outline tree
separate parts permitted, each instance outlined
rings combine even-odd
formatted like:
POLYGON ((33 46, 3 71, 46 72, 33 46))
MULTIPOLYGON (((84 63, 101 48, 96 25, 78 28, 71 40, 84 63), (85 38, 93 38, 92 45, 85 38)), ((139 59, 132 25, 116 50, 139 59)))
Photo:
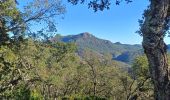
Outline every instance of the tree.
POLYGON ((132 73, 134 80, 135 80, 137 84, 134 92, 133 97, 140 98, 147 99, 151 100, 149 99, 153 99, 153 84, 151 80, 149 72, 149 68, 147 59, 145 55, 141 56, 136 57, 136 58, 133 63, 132 65, 133 75, 132 73))
MULTIPOLYGON (((105 56, 101 56, 101 55, 92 50, 86 49, 82 57, 83 58, 78 71, 81 75, 78 76, 81 77, 82 77, 79 83, 83 85, 83 94, 87 95, 86 96, 90 95, 96 98, 97 97, 104 97, 108 99, 115 99, 122 100, 126 99, 126 94, 124 89, 123 82, 120 80, 125 77, 127 78, 126 83, 126 87, 130 87, 128 83, 130 83, 132 79, 130 77, 120 66, 122 65, 120 64, 118 64, 110 59, 106 58, 105 56)), ((129 93, 129 88, 127 89, 129 93)))
POLYGON ((62 4, 60 0, 34 0, 28 3, 28 5, 25 5, 22 11, 17 8, 17 2, 13 0, 0 0, 0 11, 1 9, 0 18, 0 45, 10 44, 9 43, 11 40, 16 41, 17 41, 24 37, 24 35, 30 36, 28 35, 31 35, 27 33, 31 33, 32 36, 32 33, 30 27, 33 24, 38 23, 42 23, 46 24, 50 26, 53 26, 52 22, 54 22, 53 19, 56 16, 64 13, 65 12, 65 8, 62 4), (10 32, 10 36, 9 38, 9 34, 10 32), (11 37, 12 35, 12 39, 11 37))
POLYGON ((167 47, 163 40, 166 32, 168 30, 169 26, 167 26, 169 21, 168 16, 169 18, 168 11, 170 10, 169 3, 170 5, 170 1, 168 0, 150 0, 151 3, 149 8, 145 12, 144 14, 145 20, 141 28, 141 30, 143 37, 143 42, 142 44, 149 62, 149 66, 151 77, 153 81, 154 85, 155 99, 158 100, 169 100, 170 98, 170 83, 169 85, 170 79, 170 74, 168 64, 167 51, 167 47))
MULTIPOLYGON (((149 0, 150 2, 150 4, 147 10, 145 10, 144 15, 144 21, 141 25, 141 30, 143 38, 143 40, 142 44, 146 55, 149 62, 149 69, 153 83, 154 83, 154 89, 155 99, 158 100, 169 100, 170 98, 170 74, 168 65, 167 52, 167 47, 163 40, 168 29, 169 29, 169 24, 168 26, 170 13, 170 1, 168 0, 149 0)), ((111 5, 111 0, 96 0, 92 1, 90 0, 89 5, 90 8, 91 6, 94 10, 95 11, 99 10, 103 11, 105 9, 109 9, 110 3, 111 5)), ((73 3, 71 4, 76 4, 81 1, 82 4, 85 0, 69 0, 67 1, 73 3)), ((117 5, 118 4, 119 4, 121 0, 115 0, 117 5)), ((128 3, 132 1, 130 0, 124 0, 127 1, 128 3)))
MULTIPOLYGON (((30 26, 33 24, 42 22, 48 26, 49 29, 48 32, 55 31, 51 29, 54 29, 53 17, 64 13, 66 8, 62 5, 60 0, 34 0, 28 3, 28 5, 24 6, 23 10, 17 8, 18 2, 15 0, 0 0, 0 99, 5 99, 12 98, 12 92, 19 90, 17 88, 22 84, 28 88, 29 88, 29 84, 35 81, 40 81, 39 76, 37 79, 37 76, 34 77, 35 72, 31 73, 35 68, 33 61, 29 59, 29 57, 23 56, 27 54, 24 52, 27 45, 25 43, 25 36, 31 36, 35 35, 30 31, 30 26)), ((34 48, 33 51, 35 50, 35 52, 37 48, 34 48)), ((28 51, 31 49, 27 47, 28 51)), ((34 55, 31 57, 36 56, 37 58, 37 55, 34 55)), ((63 54, 62 57, 60 58, 63 58, 63 54)))

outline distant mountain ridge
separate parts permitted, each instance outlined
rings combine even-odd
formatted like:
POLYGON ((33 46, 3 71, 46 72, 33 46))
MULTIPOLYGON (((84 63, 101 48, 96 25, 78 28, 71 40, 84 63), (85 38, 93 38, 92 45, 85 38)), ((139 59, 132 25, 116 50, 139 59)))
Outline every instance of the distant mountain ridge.
MULTIPOLYGON (((82 33, 75 35, 62 36, 58 34, 55 37, 50 40, 53 42, 64 42, 68 43, 72 42, 76 44, 78 49, 77 51, 80 56, 82 56, 84 51, 87 50, 85 49, 91 50, 97 53, 97 54, 104 55, 108 55, 112 56, 112 59, 115 60, 124 62, 130 64, 133 62, 134 58, 140 55, 141 55, 145 54, 143 52, 142 46, 138 44, 133 45, 127 44, 121 44, 120 42, 112 43, 111 41, 98 38, 91 34, 87 32, 83 32, 85 33, 82 33)), ((169 46, 170 48, 170 45, 168 45, 169 46)))

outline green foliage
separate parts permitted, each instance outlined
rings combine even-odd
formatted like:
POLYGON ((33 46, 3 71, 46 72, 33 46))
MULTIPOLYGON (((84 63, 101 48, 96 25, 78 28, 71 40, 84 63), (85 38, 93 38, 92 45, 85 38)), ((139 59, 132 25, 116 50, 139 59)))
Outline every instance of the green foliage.
POLYGON ((42 100, 43 98, 44 97, 40 94, 42 93, 40 93, 35 89, 33 89, 31 93, 31 95, 30 100, 42 100))
POLYGON ((3 16, 14 18, 16 18, 16 17, 18 14, 18 9, 16 8, 16 4, 14 0, 7 0, 3 1, 0 1, 0 8, 1 12, 0 15, 3 16))
POLYGON ((44 39, 52 35, 48 35, 53 33, 56 32, 56 28, 53 19, 55 16, 63 14, 65 12, 65 8, 62 4, 60 0, 36 0, 28 1, 27 5, 24 5, 22 9, 21 7, 22 7, 21 5, 19 10, 18 7, 16 3, 16 0, 1 0, 0 3, 0 11, 1 9, 0 18, 0 41, 1 39, 0 45, 13 45, 14 42, 22 42, 23 38, 28 37, 33 37, 38 34, 31 32, 30 33, 31 24, 34 23, 40 24, 42 23, 47 27, 46 31, 49 34, 42 33, 42 30, 45 30, 45 28, 44 28, 38 32, 40 32, 42 37, 44 37, 44 39), (26 33, 26 30, 30 30, 28 31, 26 33))
POLYGON ((17 86, 17 88, 12 91, 11 98, 15 99, 16 100, 42 100, 43 98, 43 97, 40 92, 35 89, 36 88, 32 89, 27 86, 25 85, 27 84, 21 84, 17 86))
POLYGON ((25 88, 27 87, 24 85, 19 85, 19 87, 13 91, 12 98, 16 99, 17 100, 29 100, 31 96, 31 92, 29 88, 25 88))
MULTIPOLYGON (((119 62, 111 61, 109 57, 103 57, 89 50, 85 50, 83 58, 79 58, 75 53, 76 47, 75 49, 75 44, 67 43, 58 43, 60 42, 52 43, 44 43, 27 39, 22 43, 15 45, 10 49, 7 47, 3 46, 0 51, 1 51, 1 58, 2 58, 1 62, 2 68, 1 79, 0 81, 3 86, 4 91, 0 93, 2 96, 10 98, 23 99, 21 98, 28 99, 38 100, 43 99, 50 99, 68 97, 67 99, 91 100, 95 99, 100 100, 105 100, 97 97, 103 97, 106 99, 117 99, 122 100, 126 98, 129 98, 136 94, 136 87, 139 92, 138 85, 142 83, 145 78, 144 76, 146 73, 147 65, 145 57, 137 58, 132 68, 136 76, 136 80, 132 79, 130 75, 122 70, 119 62), (10 82, 15 80, 17 83, 10 86, 10 82), (9 63, 7 65, 3 62, 9 63), (142 69, 143 71, 139 71, 142 69)), ((148 88, 142 85, 142 89, 140 85, 140 91, 148 88)))
POLYGON ((30 39, 27 39, 22 43, 14 45, 10 49, 6 46, 2 46, 0 50, 1 58, 1 90, 4 90, 0 92, 1 97, 8 98, 14 98, 18 100, 23 99, 31 99, 36 100, 49 99, 53 99, 55 98, 60 99, 64 98, 70 100, 94 100, 92 99, 101 100, 105 100, 109 99, 111 100, 115 99, 122 100, 129 98, 131 98, 137 94, 142 94, 143 98, 145 97, 144 93, 149 93, 150 89, 147 88, 150 86, 152 86, 148 80, 143 84, 146 78, 144 75, 149 75, 146 74, 147 66, 147 62, 145 57, 140 57, 135 60, 133 67, 132 66, 135 76, 135 80, 129 74, 122 70, 122 66, 126 66, 119 63, 115 61, 110 60, 110 56, 103 57, 89 50, 85 50, 83 58, 78 57, 75 53, 76 48, 75 44, 69 43, 58 43, 60 42, 52 43, 45 43, 37 41, 34 41, 30 39))
POLYGON ((17 98, 23 98, 20 96, 27 94, 27 92, 29 93, 25 88, 31 89, 30 90, 30 94, 30 98, 38 98, 39 96, 36 91, 40 91, 37 86, 37 90, 32 91, 32 88, 29 88, 30 83, 35 85, 36 86, 43 84, 53 84, 55 85, 57 80, 56 79, 58 76, 59 72, 61 73, 64 68, 69 66, 69 61, 74 61, 74 54, 75 46, 71 44, 60 43, 50 44, 40 43, 30 40, 25 40, 24 43, 15 46, 15 45, 11 48, 6 47, 2 46, 0 50, 1 60, 0 64, 1 64, 0 68, 1 68, 0 78, 0 82, 1 86, 0 87, 1 91, 0 95, 6 97, 8 93, 8 97, 13 97, 12 95, 15 90, 17 90, 15 96, 19 97, 17 98), (25 87, 17 89, 17 86, 21 86, 19 85, 22 84, 28 85, 28 87, 25 87), (68 61, 68 63, 64 64, 62 63, 66 61, 68 61), (41 84, 38 84, 39 80, 41 84), (12 84, 13 81, 17 81, 13 83, 12 84))
POLYGON ((144 55, 145 56, 140 56, 135 59, 133 64, 132 67, 133 73, 133 77, 134 77, 137 84, 136 86, 138 87, 137 91, 136 91, 138 95, 139 93, 141 96, 137 98, 143 99, 141 98, 146 99, 146 98, 149 99, 153 99, 153 84, 150 77, 149 68, 147 57, 144 55))
POLYGON ((15 84, 15 81, 14 80, 20 79, 18 73, 18 69, 16 68, 17 66, 16 61, 17 63, 17 57, 13 51, 9 48, 5 46, 1 46, 0 49, 0 95, 2 96, 4 94, 9 94, 5 91, 8 90, 10 91, 8 92, 11 92, 10 89, 9 85, 11 84, 15 84))
MULTIPOLYGON (((115 99, 122 100, 126 99, 132 96, 133 91, 138 84, 136 80, 132 79, 128 73, 121 69, 124 65, 120 65, 120 63, 112 60, 112 56, 110 54, 115 57, 124 52, 134 47, 133 46, 120 44, 113 44, 108 41, 99 39, 88 33, 82 34, 75 36, 65 37, 62 39, 72 43, 65 43, 55 42, 51 43, 49 40, 49 35, 43 35, 44 29, 43 29, 36 34, 34 33, 30 35, 26 33, 27 36, 31 36, 31 38, 25 37, 24 31, 29 28, 29 21, 39 22, 37 23, 43 22, 48 23, 48 28, 47 32, 56 32, 56 28, 52 21, 52 17, 61 14, 65 11, 60 1, 56 0, 34 0, 24 7, 23 11, 18 10, 16 6, 16 2, 13 0, 5 0, 0 2, 0 8, 2 11, 0 14, 1 18, 0 19, 0 99, 28 100, 48 100, 59 99, 82 100, 105 100, 109 99, 111 100, 115 99), (83 49, 83 56, 79 57, 75 52, 76 48, 76 45, 79 45, 78 50, 79 51, 83 49), (46 40, 39 39, 39 35, 46 38, 46 40), (13 36, 9 38, 9 34, 13 36), (130 84, 134 82, 133 86, 130 84), (42 3, 39 2, 46 2, 42 3)), ((61 39, 63 37, 59 35, 57 39, 61 39)), ((139 47, 138 47, 133 48, 138 51, 139 47)), ((138 62, 135 66, 137 66, 138 62)))
MULTIPOLYGON (((136 57, 132 66, 132 75, 121 68, 128 65, 110 60, 113 59, 123 61, 130 64, 136 56, 143 54, 139 45, 129 45, 118 43, 111 43, 110 41, 99 39, 88 33, 85 33, 74 36, 64 36, 57 35, 55 39, 51 39, 51 33, 49 36, 48 32, 52 33, 56 32, 56 28, 53 22, 53 17, 64 13, 65 9, 60 0, 34 0, 24 7, 22 11, 18 9, 14 0, 0 0, 0 11, 1 9, 0 18, 0 99, 29 100, 51 100, 55 99, 70 100, 114 100, 112 99, 121 100, 134 100, 138 99, 141 100, 146 99, 150 100, 153 99, 153 85, 151 81, 148 69, 148 63, 145 56, 136 57), (47 30, 43 29, 34 34, 32 32, 24 34, 25 30, 30 28, 31 22, 46 23, 48 28, 47 30), (77 44, 78 46, 78 54, 82 56, 80 58, 75 52, 77 44), (54 40, 52 44, 49 39, 54 40), (59 43, 61 42, 67 42, 65 43, 59 43)), ((89 2, 89 6, 94 8, 94 11, 108 9, 110 3, 107 1, 102 2, 102 6, 98 1, 89 2)), ((73 2, 74 1, 68 1, 76 5, 79 0, 73 2)), ((121 3, 117 0, 116 0, 116 4, 121 3)), ((130 0, 126 0, 124 1, 130 2, 130 0)))
POLYGON ((147 58, 146 56, 140 56, 138 57, 134 60, 134 62, 132 68, 135 75, 135 77, 139 78, 143 78, 141 77, 145 78, 149 77, 149 67, 148 63, 147 58))

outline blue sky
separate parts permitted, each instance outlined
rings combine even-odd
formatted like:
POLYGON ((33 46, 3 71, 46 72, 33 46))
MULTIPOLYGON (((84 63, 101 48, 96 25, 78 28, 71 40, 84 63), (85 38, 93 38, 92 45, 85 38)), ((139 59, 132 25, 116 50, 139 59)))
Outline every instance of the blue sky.
MULTIPOLYGON (((84 32, 88 32, 96 36, 97 37, 115 42, 120 42, 126 44, 141 44, 142 39, 143 38, 136 33, 135 33, 139 28, 139 26, 138 19, 141 19, 144 9, 146 9, 149 3, 148 0, 133 0, 133 2, 129 4, 126 4, 125 2, 118 6, 113 3, 112 4, 110 8, 110 10, 107 10, 95 12, 92 9, 88 9, 87 3, 83 4, 73 5, 65 1, 67 1, 68 0, 63 0, 66 7, 67 12, 64 14, 64 18, 63 20, 60 16, 56 18, 57 27, 58 31, 57 33, 63 35, 71 35, 78 34, 84 32)), ((169 38, 165 38, 166 43, 170 43, 170 42, 169 38)))
POLYGON ((119 6, 112 4, 110 10, 106 10, 102 12, 100 11, 99 11, 95 13, 92 9, 88 9, 87 5, 86 4, 82 5, 78 5, 74 6, 65 2, 67 11, 65 15, 63 20, 59 19, 57 19, 58 25, 57 24, 58 32, 58 33, 64 35, 77 34, 83 32, 89 32, 94 35, 100 38, 109 40, 113 42, 117 42, 118 41, 122 43, 129 44, 140 44, 142 40, 142 36, 141 38, 137 33, 135 33, 139 28, 138 19, 141 19, 144 9, 146 9, 148 4, 149 4, 148 0, 134 0, 133 2, 129 4, 123 3, 120 5, 119 6))

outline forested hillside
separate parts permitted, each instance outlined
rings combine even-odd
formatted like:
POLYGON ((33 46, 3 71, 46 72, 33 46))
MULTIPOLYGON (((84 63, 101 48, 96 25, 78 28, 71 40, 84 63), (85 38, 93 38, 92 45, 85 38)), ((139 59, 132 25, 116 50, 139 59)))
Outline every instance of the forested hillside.
MULTIPOLYGON (((163 40, 166 23, 165 20, 166 14, 161 14, 161 17, 156 13, 160 13, 159 8, 166 11, 169 6, 168 0, 161 0, 165 2, 161 3, 160 1, 154 2, 150 0, 152 9, 145 11, 146 23, 141 22, 142 31, 141 36, 144 36, 143 47, 139 45, 122 44, 119 42, 113 43, 107 40, 100 39, 87 32, 75 35, 64 36, 57 34, 57 30, 55 21, 58 16, 66 13, 66 6, 59 0, 29 0, 27 2, 16 0, 0 0, 0 100, 155 100, 169 100, 169 74, 168 65, 170 62, 168 59, 170 57, 167 53, 167 49, 170 45, 166 46, 163 40), (157 3, 167 6, 167 9, 161 6, 157 3), (164 20, 157 20, 155 17, 161 18, 164 20), (156 12, 151 11, 156 8, 156 12)), ((96 0, 89 2, 89 7, 92 7, 95 12, 99 10, 103 11, 105 8, 109 9, 110 1, 106 0, 96 0)), ((79 0, 67 0, 74 5, 78 4, 79 0)), ((120 0, 116 0, 116 5, 120 4, 120 0)), ((82 4, 86 0, 80 0, 82 4)), ((132 0, 124 0, 128 3, 132 0)))
POLYGON ((131 64, 132 63, 134 58, 140 55, 144 55, 143 54, 142 46, 141 45, 137 45, 121 44, 120 42, 114 43, 111 42, 107 40, 100 39, 87 32, 83 33, 81 33, 77 35, 62 36, 58 34, 53 38, 50 40, 54 42, 60 41, 59 42, 71 43, 75 43, 77 46, 78 50, 78 54, 81 56, 83 56, 85 50, 90 50, 94 52, 96 52, 96 54, 103 56, 110 56, 112 60, 113 59, 119 61, 121 61, 125 63, 131 64))

